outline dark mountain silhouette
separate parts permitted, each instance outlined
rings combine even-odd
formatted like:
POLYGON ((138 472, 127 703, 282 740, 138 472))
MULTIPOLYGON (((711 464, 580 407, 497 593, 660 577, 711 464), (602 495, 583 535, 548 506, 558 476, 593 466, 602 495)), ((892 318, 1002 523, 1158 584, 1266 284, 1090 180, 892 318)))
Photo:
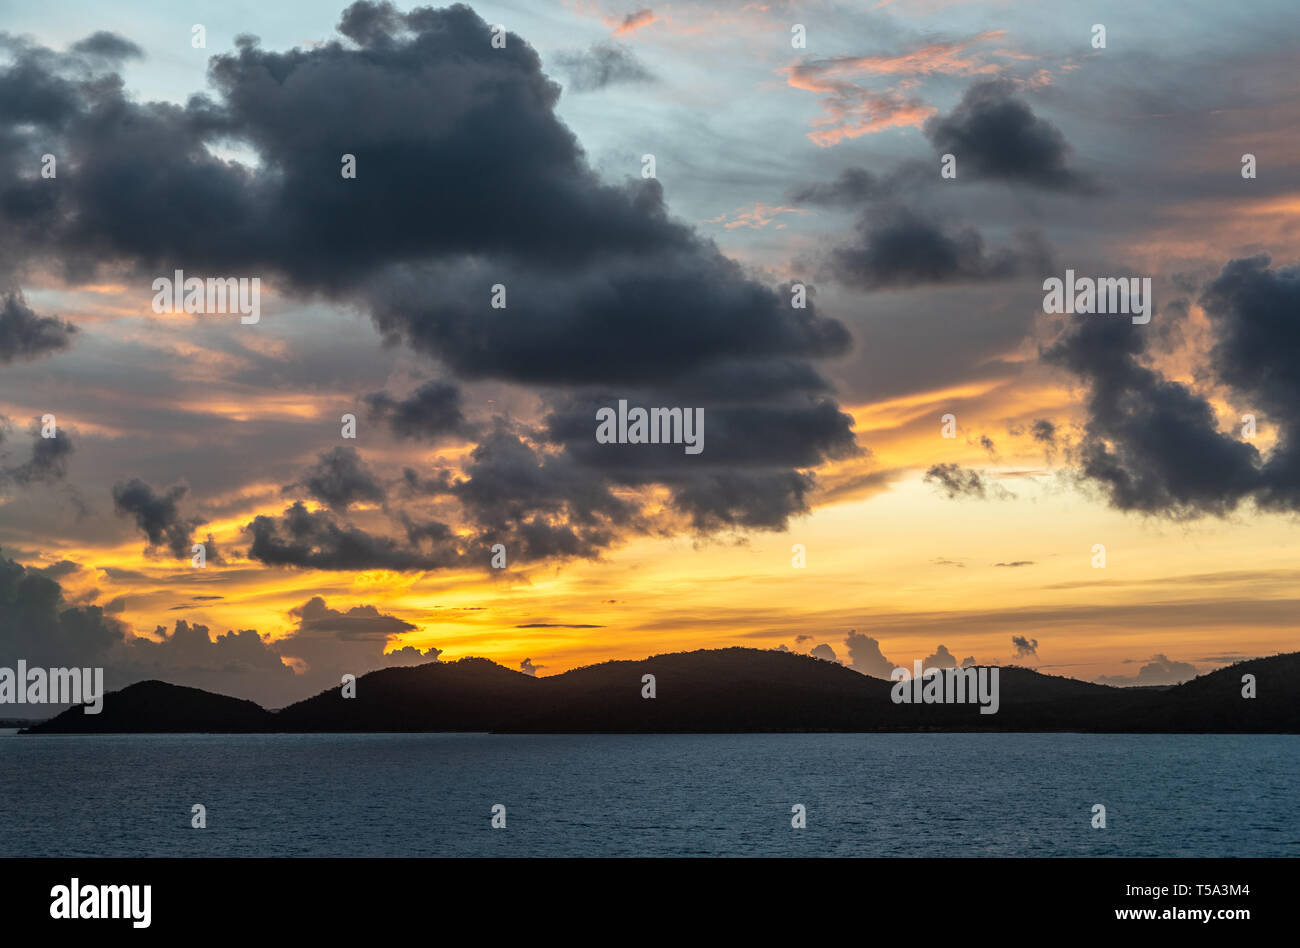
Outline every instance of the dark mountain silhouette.
POLYGON ((73 707, 51 719, 28 728, 24 733, 185 733, 269 731, 272 714, 253 702, 149 679, 104 696, 103 709, 97 714, 85 714, 83 707, 73 707))
POLYGON ((337 687, 273 713, 249 702, 151 680, 105 695, 103 712, 89 716, 76 707, 29 729, 28 733, 157 732, 359 732, 482 731, 517 732, 1046 731, 1197 733, 1300 733, 1300 652, 1251 660, 1166 688, 1122 688, 1088 683, 1012 666, 999 669, 999 712, 983 716, 976 704, 894 704, 890 682, 868 677, 836 663, 778 651, 732 648, 661 655, 634 661, 611 661, 539 679, 479 658, 379 670, 358 678, 355 698, 345 699, 337 687), (1258 698, 1241 696, 1243 674, 1255 674, 1258 698), (655 675, 656 698, 642 698, 642 675, 655 675))

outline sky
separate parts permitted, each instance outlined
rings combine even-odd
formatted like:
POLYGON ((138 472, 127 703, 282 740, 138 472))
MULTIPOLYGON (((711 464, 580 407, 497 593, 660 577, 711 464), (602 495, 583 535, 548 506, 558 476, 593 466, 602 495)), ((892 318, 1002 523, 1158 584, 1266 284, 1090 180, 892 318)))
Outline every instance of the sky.
POLYGON ((1293 3, 777 3, 523 2, 416 8, 384 4, 7 2, 0 31, 0 665, 104 665, 110 687, 154 677, 281 706, 378 667, 478 655, 541 676, 609 659, 737 645, 817 654, 885 678, 893 666, 1000 663, 1112 684, 1171 684, 1244 658, 1294 650, 1300 483, 1300 100, 1293 93, 1300 13, 1293 3), (1152 319, 1045 313, 1043 282, 1066 274, 1151 280, 1152 319), (703 409, 705 448, 597 442, 596 411, 617 404, 703 409), (154 279, 186 276, 260 279, 261 319, 154 311, 154 279))

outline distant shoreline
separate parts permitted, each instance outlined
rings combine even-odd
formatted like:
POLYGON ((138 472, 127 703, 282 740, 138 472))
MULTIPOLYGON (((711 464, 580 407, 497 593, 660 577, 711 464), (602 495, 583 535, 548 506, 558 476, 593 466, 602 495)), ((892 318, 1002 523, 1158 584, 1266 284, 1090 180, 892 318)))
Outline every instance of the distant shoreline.
POLYGON ((1300 652, 1248 660, 1164 689, 1130 689, 1083 682, 1015 666, 993 668, 979 681, 997 685, 991 695, 956 692, 947 700, 934 700, 928 678, 925 701, 918 701, 922 678, 893 682, 870 677, 833 662, 771 650, 728 648, 652 656, 640 661, 612 661, 538 679, 478 657, 377 670, 275 712, 249 701, 158 681, 143 681, 104 696, 100 713, 88 714, 78 706, 26 728, 25 733, 446 733, 543 734, 1017 733, 1300 734, 1300 652))

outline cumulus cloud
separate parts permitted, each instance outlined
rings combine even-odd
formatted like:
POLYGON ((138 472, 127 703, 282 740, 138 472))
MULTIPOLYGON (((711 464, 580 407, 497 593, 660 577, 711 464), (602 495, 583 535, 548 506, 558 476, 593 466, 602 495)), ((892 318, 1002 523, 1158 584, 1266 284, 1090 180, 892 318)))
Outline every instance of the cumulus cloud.
POLYGON ((1266 457, 1254 444, 1220 428, 1209 397, 1190 385, 1170 379, 1150 365, 1149 334, 1125 320, 1084 320, 1066 331, 1042 353, 1045 361, 1068 369, 1088 385, 1087 420, 1078 452, 1078 474, 1101 486, 1111 505, 1119 509, 1179 518, 1226 515, 1250 498, 1265 509, 1300 511, 1300 366, 1290 355, 1300 343, 1295 313, 1300 307, 1300 265, 1274 267, 1267 254, 1230 260, 1204 289, 1199 300, 1209 320, 1212 342, 1205 380, 1222 385, 1276 423, 1277 441, 1266 457))
POLYGON ((812 657, 832 662, 837 661, 835 653, 831 646, 827 644, 819 644, 812 649, 810 653, 812 657))
POLYGON ((865 634, 857 633, 855 629, 849 633, 845 642, 849 656, 849 666, 864 675, 889 680, 895 665, 885 657, 877 640, 865 634))
MULTIPOLYGON (((0 258, 8 275, 40 259, 73 282, 86 282, 106 267, 142 278, 180 268, 272 278, 286 297, 320 297, 366 311, 382 336, 436 362, 449 376, 404 398, 377 392, 366 403, 397 437, 435 440, 454 434, 477 442, 460 479, 442 481, 474 535, 521 543, 533 556, 589 556, 642 532, 781 528, 808 508, 818 465, 858 452, 850 420, 814 363, 849 350, 849 330, 814 306, 792 308, 788 288, 761 283, 690 226, 670 217, 658 179, 604 183, 555 111, 560 92, 522 36, 492 49, 489 25, 466 5, 401 12, 390 4, 356 3, 343 11, 339 38, 308 49, 270 50, 248 35, 210 61, 211 90, 179 106, 134 98, 111 67, 133 48, 122 39, 97 33, 77 52, 60 53, 8 37, 10 63, 0 67, 7 107, 0 119, 0 258), (593 447, 593 405, 633 396, 643 405, 700 405, 708 419, 706 461, 632 444, 593 447), (535 433, 466 427, 456 385, 486 379, 532 388, 543 400, 549 421, 535 433), (16 172, 48 148, 80 170, 53 189, 16 172), (343 189, 318 163, 343 140, 360 159, 359 174, 343 189), (667 486, 677 521, 642 516, 636 491, 667 486), (532 503, 511 503, 506 523, 482 501, 523 480, 532 503), (184 205, 190 214, 186 228, 155 228, 148 208, 184 205), (228 141, 252 150, 268 173, 213 154, 228 141), (509 308, 486 320, 487 287, 507 285, 509 308)), ((396 569, 437 569, 458 560, 445 544, 430 552, 429 513, 407 510, 383 534, 340 519, 356 504, 381 501, 382 488, 349 448, 326 454, 295 486, 328 506, 330 517, 294 510, 252 524, 250 555, 266 563, 345 569, 376 560, 396 569)), ((21 312, 26 341, 8 346, 16 358, 48 349, 67 333, 21 312)), ((627 59, 614 52, 594 74, 600 81, 627 78, 627 59)))
POLYGON ((431 380, 422 385, 406 399, 396 399, 384 392, 370 394, 366 398, 372 418, 386 421, 394 434, 401 438, 426 440, 436 442, 455 435, 470 435, 472 431, 463 413, 462 393, 458 386, 438 380, 431 380))
POLYGON ((952 655, 945 646, 941 644, 937 648, 935 653, 927 657, 923 662, 922 666, 923 670, 928 670, 932 668, 944 669, 956 667, 957 663, 955 656, 952 655))
POLYGON ((342 674, 349 673, 359 676, 376 668, 436 661, 442 652, 436 648, 421 650, 413 646, 404 646, 385 654, 385 647, 403 635, 416 630, 417 626, 398 617, 381 613, 373 605, 360 605, 344 610, 330 608, 322 597, 316 596, 290 611, 290 616, 298 621, 292 634, 274 641, 272 648, 299 672, 303 679, 323 688, 338 684, 342 674))
POLYGON ((1037 657, 1038 640, 1018 635, 1014 635, 1011 640, 1015 650, 1014 657, 1019 658, 1031 656, 1037 657))
POLYGON ((1088 418, 1077 452, 1080 475, 1101 485, 1112 505, 1120 509, 1184 517, 1206 514, 1226 514, 1261 484, 1258 448, 1219 430, 1210 401, 1183 384, 1169 380, 1144 363, 1148 335, 1127 320, 1084 319, 1043 352, 1045 361, 1067 368, 1086 381, 1089 391, 1085 402, 1088 418))
POLYGON ((379 668, 436 661, 441 650, 407 645, 385 652, 417 627, 366 604, 346 609, 332 609, 318 596, 289 612, 296 625, 290 635, 274 641, 252 629, 232 630, 214 635, 207 626, 179 619, 170 631, 160 625, 148 636, 137 636, 105 606, 68 604, 58 579, 72 571, 62 563, 45 570, 28 569, 0 554, 0 665, 11 667, 21 658, 34 667, 104 667, 106 689, 115 690, 140 680, 157 679, 249 699, 275 708, 338 684, 342 673, 362 674, 379 668))
POLYGON ((363 462, 356 448, 349 446, 339 446, 322 453, 315 464, 305 474, 302 480, 287 486, 285 492, 302 487, 311 496, 336 511, 343 511, 354 504, 365 501, 382 502, 386 493, 373 473, 363 462))
POLYGON ((1163 654, 1157 654, 1141 667, 1136 676, 1102 676, 1097 679, 1097 683, 1121 686, 1130 686, 1165 685, 1176 684, 1189 680, 1197 675, 1196 667, 1190 663, 1171 660, 1163 654))
POLYGON ((900 203, 891 201, 876 205, 858 220, 856 242, 833 250, 831 268, 835 277, 846 284, 867 289, 876 289, 931 284, 968 283, 1007 279, 1021 274, 1040 272, 1050 265, 1050 253, 1040 238, 1029 234, 1020 235, 1014 245, 990 249, 979 231, 971 225, 952 224, 900 203))
POLYGON ((385 569, 403 571, 443 569, 460 562, 464 554, 449 528, 427 548, 418 542, 421 536, 432 538, 435 532, 430 524, 418 525, 414 537, 408 533, 405 541, 372 533, 337 519, 326 511, 311 511, 299 500, 287 508, 279 518, 260 514, 244 527, 250 541, 247 555, 268 565, 333 570, 385 569))
POLYGON ((938 153, 955 155, 960 175, 1031 185, 1046 189, 1092 193, 1096 189, 1090 178, 1069 167, 1070 148, 1061 132, 1049 122, 1035 115, 1028 105, 1018 97, 1016 84, 1003 78, 976 82, 966 90, 960 103, 947 116, 935 116, 925 121, 924 132, 938 153))

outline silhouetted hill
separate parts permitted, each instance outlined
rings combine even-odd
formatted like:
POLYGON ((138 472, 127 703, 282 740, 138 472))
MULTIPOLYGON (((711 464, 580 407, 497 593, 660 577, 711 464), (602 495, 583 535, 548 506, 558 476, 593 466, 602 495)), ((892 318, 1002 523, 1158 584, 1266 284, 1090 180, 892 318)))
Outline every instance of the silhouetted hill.
POLYGON ((536 691, 545 682, 482 658, 466 658, 451 662, 436 662, 418 666, 383 669, 359 677, 355 698, 342 698, 340 686, 280 710, 274 715, 276 731, 350 731, 373 732, 396 731, 488 731, 508 728, 521 715, 534 709, 536 691))
POLYGON ((771 650, 730 648, 658 655, 643 660, 611 661, 539 679, 480 658, 380 670, 358 678, 355 698, 345 699, 337 687, 271 714, 249 702, 149 681, 106 695, 101 715, 85 715, 78 707, 32 729, 31 733, 186 731, 381 732, 392 731, 608 732, 957 731, 1225 732, 1300 733, 1300 653, 1250 660, 1169 688, 1115 688, 1013 667, 999 668, 999 711, 982 715, 977 704, 895 704, 891 699, 892 683, 862 675, 837 663, 771 650), (1256 675, 1258 698, 1243 699, 1241 676, 1256 675), (643 675, 655 675, 656 698, 642 698, 643 675))
POLYGON ((28 728, 25 733, 210 733, 259 731, 269 729, 272 714, 250 701, 214 694, 198 689, 149 680, 104 695, 102 710, 97 714, 86 714, 81 706, 72 707, 51 719, 28 728))
POLYGON ((1232 732, 1267 731, 1281 733, 1300 733, 1300 652, 1244 661, 1201 676, 1162 692, 1144 710, 1143 730, 1174 733, 1195 731, 1232 732), (1255 675, 1256 698, 1242 699, 1242 677, 1247 674, 1255 675))

